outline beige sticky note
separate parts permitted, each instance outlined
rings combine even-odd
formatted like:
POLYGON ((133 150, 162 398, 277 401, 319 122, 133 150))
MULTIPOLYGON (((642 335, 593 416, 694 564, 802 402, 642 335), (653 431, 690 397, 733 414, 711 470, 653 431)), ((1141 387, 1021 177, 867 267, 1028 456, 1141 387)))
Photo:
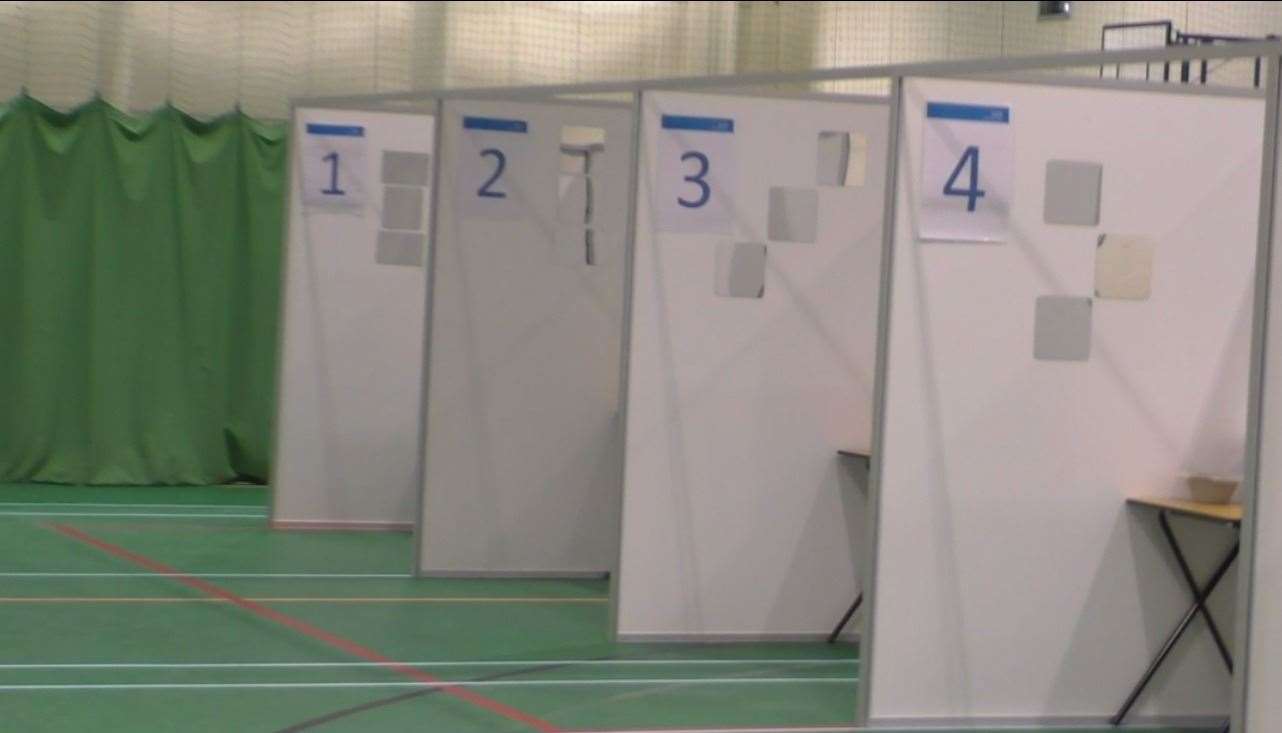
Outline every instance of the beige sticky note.
POLYGON ((1151 239, 1141 235, 1107 234, 1100 236, 1096 249, 1095 292, 1097 298, 1146 300, 1150 297, 1153 262, 1155 247, 1151 239))

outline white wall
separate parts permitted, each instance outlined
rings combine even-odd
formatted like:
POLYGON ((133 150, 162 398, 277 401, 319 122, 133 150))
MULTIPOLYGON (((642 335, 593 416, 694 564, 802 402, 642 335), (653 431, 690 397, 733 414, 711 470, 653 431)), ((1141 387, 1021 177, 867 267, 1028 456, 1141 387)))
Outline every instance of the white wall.
POLYGON ((1276 693, 1282 686, 1282 590, 1282 437, 1282 225, 1282 188, 1275 179, 1272 254, 1270 265, 1265 359, 1259 442, 1258 485, 1253 514, 1255 541, 1252 551, 1253 571, 1249 592, 1251 596, 1245 686, 1247 713, 1243 730, 1249 733, 1268 733, 1282 728, 1282 697, 1276 693))
POLYGON ((273 467, 274 523, 286 526, 412 526, 415 510, 425 273, 422 267, 384 265, 375 261, 381 202, 380 170, 383 150, 432 153, 434 120, 428 115, 299 108, 295 119, 288 236, 285 252, 275 458, 273 467), (303 207, 301 195, 301 165, 297 144, 308 121, 365 126, 368 143, 364 166, 370 193, 363 208, 348 212, 303 207))
MULTIPOLYGON (((871 659, 869 713, 874 723, 898 719, 1101 718, 1115 712, 1189 602, 1152 514, 1124 507, 1128 495, 1183 496, 1182 472, 1241 470, 1263 113, 1262 100, 913 79, 905 84, 898 194, 871 659), (1009 239, 1004 244, 917 243, 912 197, 920 172, 926 100, 1010 105, 1015 152, 1014 196, 1009 239), (1033 306, 1038 295, 1093 295, 1095 238, 1107 232, 1147 234, 1157 242, 1151 298, 1146 301, 1095 300, 1089 362, 1057 362, 1033 360, 1033 306), (1100 227, 1043 225, 1044 167, 1048 159, 1096 161, 1104 165, 1100 227)), ((1154 681, 1135 716, 1227 715, 1230 681, 1201 622, 1197 621, 1154 681)), ((1234 540, 1230 529, 1174 522, 1201 577, 1234 540)), ((1234 582, 1230 574, 1210 605, 1231 635, 1234 582)))
POLYGON ((612 568, 617 546, 619 467, 618 385, 632 113, 629 107, 463 101, 445 104, 430 329, 426 448, 419 567, 426 574, 604 573, 612 568), (477 152, 463 139, 462 118, 466 115, 525 120, 529 125, 527 158, 510 157, 500 186, 525 207, 517 219, 466 218, 458 208, 458 195, 474 196, 475 183, 459 184, 455 171, 477 152), (582 238, 561 247, 556 215, 562 125, 603 127, 606 148, 592 168, 596 188, 596 266, 574 259, 582 238))
POLYGON ((859 468, 841 463, 838 449, 867 449, 869 439, 889 108, 882 102, 788 100, 677 93, 645 94, 637 237, 634 265, 621 567, 617 583, 617 630, 622 637, 697 638, 814 635, 828 632, 855 596, 864 496, 855 483, 859 468), (680 174, 682 169, 659 164, 658 127, 662 113, 733 118, 737 166, 733 237, 656 231, 656 176, 680 174), (818 133, 829 130, 862 132, 868 139, 867 181, 862 187, 819 189, 819 237, 815 243, 768 243, 765 291, 762 299, 728 299, 714 294, 716 246, 723 242, 767 242, 767 207, 771 186, 815 187, 818 133))

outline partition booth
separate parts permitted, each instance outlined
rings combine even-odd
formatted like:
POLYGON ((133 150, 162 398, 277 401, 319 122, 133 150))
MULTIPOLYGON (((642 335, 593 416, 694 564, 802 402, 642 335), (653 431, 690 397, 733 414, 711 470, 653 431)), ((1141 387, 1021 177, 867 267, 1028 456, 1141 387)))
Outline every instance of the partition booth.
MULTIPOLYGON (((1241 506, 1207 503, 1211 477, 1246 477, 1239 490, 1250 520, 1256 446, 1261 318, 1270 248, 1277 127, 1277 45, 1240 46, 956 64, 907 70, 895 82, 893 105, 898 130, 883 297, 877 418, 873 444, 874 539, 862 652, 861 711, 870 724, 1120 723, 1183 722, 1220 726, 1233 711, 1233 657, 1243 655, 1250 582, 1235 592, 1241 506), (994 72, 1080 67, 1097 74, 1101 64, 1237 58, 1268 60, 1267 88, 1103 82, 1078 75, 999 77, 994 72)), ((1277 724, 1254 720, 1234 730, 1267 731, 1277 724)), ((1252 681, 1267 661, 1256 651, 1250 655, 1252 681)), ((1243 558, 1252 559, 1250 531, 1243 536, 1243 558)))
POLYGON ((623 641, 815 640, 826 637, 859 592, 857 561, 864 524, 866 459, 871 435, 878 283, 890 114, 885 97, 718 86, 709 89, 644 91, 642 97, 637 226, 632 278, 623 520, 619 569, 614 585, 616 632, 623 641))
MULTIPOLYGON (((1266 287, 1256 287, 1271 244, 1279 45, 1246 44, 843 70, 642 84, 639 184, 631 293, 621 552, 614 588, 615 631, 623 641, 815 638, 861 585, 870 602, 861 623, 858 721, 873 726, 1191 723, 1220 727, 1245 699, 1258 707, 1275 704, 1233 691, 1255 686, 1229 674, 1249 635, 1233 630, 1262 622, 1246 581, 1237 587, 1238 529, 1247 518, 1240 554, 1259 575, 1272 561, 1253 566, 1256 422, 1266 287), (1101 66, 1243 59, 1247 65, 1266 57, 1267 83, 1187 85, 1103 80, 1101 66), (826 176, 814 140, 842 130, 864 134, 884 216, 826 176), (879 118, 873 100, 753 98, 748 85, 857 82, 888 78, 893 100, 879 118), (860 293, 880 300, 870 433, 859 434, 860 293), (859 488, 844 485, 841 451, 871 453, 869 537, 857 529, 859 488), (1240 482, 1239 503, 1214 504, 1216 490, 1240 482), (881 252, 860 249, 886 222, 881 252), (879 153, 892 150, 884 179, 879 153)), ((1251 645, 1264 649, 1273 634, 1256 632, 1251 645)), ((1256 675, 1270 655, 1251 653, 1256 675)))
POLYGON ((1242 44, 629 83, 438 93, 427 295, 417 563, 420 576, 611 576, 611 632, 620 641, 821 641, 862 593, 856 723, 882 725, 1222 723, 1232 710, 1239 731, 1276 729, 1276 577, 1270 436, 1276 411, 1266 372, 1278 348, 1267 337, 1276 168, 1280 45, 1242 44), (1264 87, 1103 80, 1103 66, 1265 58, 1264 87), (1240 504, 1208 504, 1217 477, 1241 477, 1240 504))
POLYGON ((451 95, 440 103, 439 180, 431 262, 423 396, 422 494, 416 561, 420 576, 604 576, 612 568, 617 542, 620 466, 619 383, 634 116, 630 102, 495 91, 451 95))
POLYGON ((299 100, 294 106, 288 225, 284 251, 275 446, 272 521, 277 528, 348 529, 409 529, 415 523, 424 296, 424 268, 435 124, 430 99, 409 105, 354 100, 299 100))

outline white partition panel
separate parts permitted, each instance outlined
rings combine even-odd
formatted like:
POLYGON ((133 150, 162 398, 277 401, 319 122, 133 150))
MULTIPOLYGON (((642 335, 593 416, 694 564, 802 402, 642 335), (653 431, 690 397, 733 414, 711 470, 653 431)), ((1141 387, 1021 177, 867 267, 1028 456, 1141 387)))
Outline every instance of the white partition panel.
POLYGON ((432 265, 426 434, 419 567, 422 574, 597 574, 610 571, 616 552, 619 475, 618 387, 632 119, 629 105, 500 102, 449 100, 443 106, 438 224, 432 265), (561 154, 563 140, 576 150, 601 142, 604 146, 591 154, 591 244, 583 220, 585 204, 582 156, 561 154))
MULTIPOLYGON (((1118 708, 1190 601, 1152 513, 1125 508, 1128 495, 1186 497, 1182 473, 1237 473, 1243 454, 1264 104, 1262 99, 1050 86, 911 79, 903 87, 881 476, 867 712, 873 724, 902 720, 1100 720, 1118 708), (1009 234, 1003 243, 920 242, 913 201, 921 180, 927 101, 1009 106, 1014 158, 1009 234), (1141 235, 1154 243, 1150 296, 1141 300, 1093 298, 1086 361, 1033 358, 1054 334, 1035 334, 1036 301, 1040 296, 1094 296, 1099 235, 1141 235), (1053 159, 1102 165, 1099 225, 1044 224, 1047 163, 1053 159)), ((1200 619, 1196 621, 1129 718, 1226 716, 1231 682, 1200 619)), ((1203 578, 1234 540, 1232 530, 1175 519, 1195 572, 1203 578)), ((1231 635, 1234 580, 1230 574, 1210 603, 1225 632, 1231 635)))
MULTIPOLYGON (((1249 733, 1266 733, 1282 729, 1282 660, 1282 224, 1277 217, 1282 208, 1282 187, 1277 179, 1277 164, 1268 174, 1273 186, 1273 217, 1271 223, 1272 254, 1269 262, 1267 308, 1263 315, 1264 342, 1258 441, 1257 488, 1246 531, 1253 531, 1253 544, 1248 554, 1252 575, 1248 594, 1238 594, 1248 604, 1250 629, 1246 637, 1245 664, 1239 662, 1239 669, 1245 668, 1245 725, 1240 729, 1249 733)), ((1270 75, 1270 83, 1276 85, 1278 80, 1270 75)), ((1275 118, 1273 134, 1278 134, 1275 118)))
MULTIPOLYGON (((273 478, 275 527, 410 528, 414 523, 425 276, 423 268, 429 195, 427 186, 399 186, 421 205, 422 218, 416 230, 384 230, 383 153, 388 151, 431 155, 434 119, 424 114, 300 108, 295 113, 288 236, 285 250, 282 329, 273 478), (325 153, 309 144, 307 124, 362 129, 363 155, 354 157, 351 181, 338 184, 345 190, 361 189, 363 205, 304 205, 304 166, 325 175, 333 161, 309 160, 325 153)), ((404 222, 390 222, 397 227, 412 227, 404 222)), ((327 186, 313 177, 311 185, 327 186)), ((430 163, 418 156, 416 165, 430 163)))
MULTIPOLYGON (((857 560, 863 525, 863 468, 838 458, 838 449, 866 451, 869 442, 889 109, 883 100, 793 99, 657 92, 645 94, 633 286, 621 565, 616 587, 617 631, 623 639, 690 639, 813 637, 831 629, 858 591, 857 560), (700 191, 687 177, 699 171, 675 155, 689 150, 716 150, 707 177, 730 220, 717 231, 672 232, 665 194, 697 202, 700 191), (763 288, 725 298, 728 272, 732 283, 757 264, 750 256, 727 269, 727 259, 739 245, 765 245, 763 288), (665 129, 664 115, 730 120, 732 134, 665 129), (851 156, 846 187, 834 186, 832 159, 844 146, 851 156), (825 132, 850 133, 849 146, 833 145, 825 132)), ((704 226, 692 218, 680 227, 704 226)))

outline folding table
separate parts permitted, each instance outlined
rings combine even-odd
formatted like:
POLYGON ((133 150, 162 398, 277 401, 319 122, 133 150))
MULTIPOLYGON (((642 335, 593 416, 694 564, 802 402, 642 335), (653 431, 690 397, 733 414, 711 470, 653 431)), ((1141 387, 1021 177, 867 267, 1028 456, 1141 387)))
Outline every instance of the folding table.
MULTIPOLYGON (((1206 622, 1230 675, 1233 670, 1233 660, 1227 644, 1206 605, 1208 599, 1236 559, 1240 545, 1236 540, 1205 585, 1199 586, 1189 566, 1184 553, 1169 524, 1169 515, 1176 515, 1224 525, 1240 530, 1243 509, 1240 504, 1214 504, 1175 499, 1138 497, 1127 500, 1129 505, 1155 512, 1164 537, 1176 560, 1184 581, 1192 597, 1192 602, 1116 715, 1111 719, 1112 725, 1119 725, 1197 615, 1202 615, 1206 622)), ((1228 731, 1227 722, 1222 730, 1228 731)))

